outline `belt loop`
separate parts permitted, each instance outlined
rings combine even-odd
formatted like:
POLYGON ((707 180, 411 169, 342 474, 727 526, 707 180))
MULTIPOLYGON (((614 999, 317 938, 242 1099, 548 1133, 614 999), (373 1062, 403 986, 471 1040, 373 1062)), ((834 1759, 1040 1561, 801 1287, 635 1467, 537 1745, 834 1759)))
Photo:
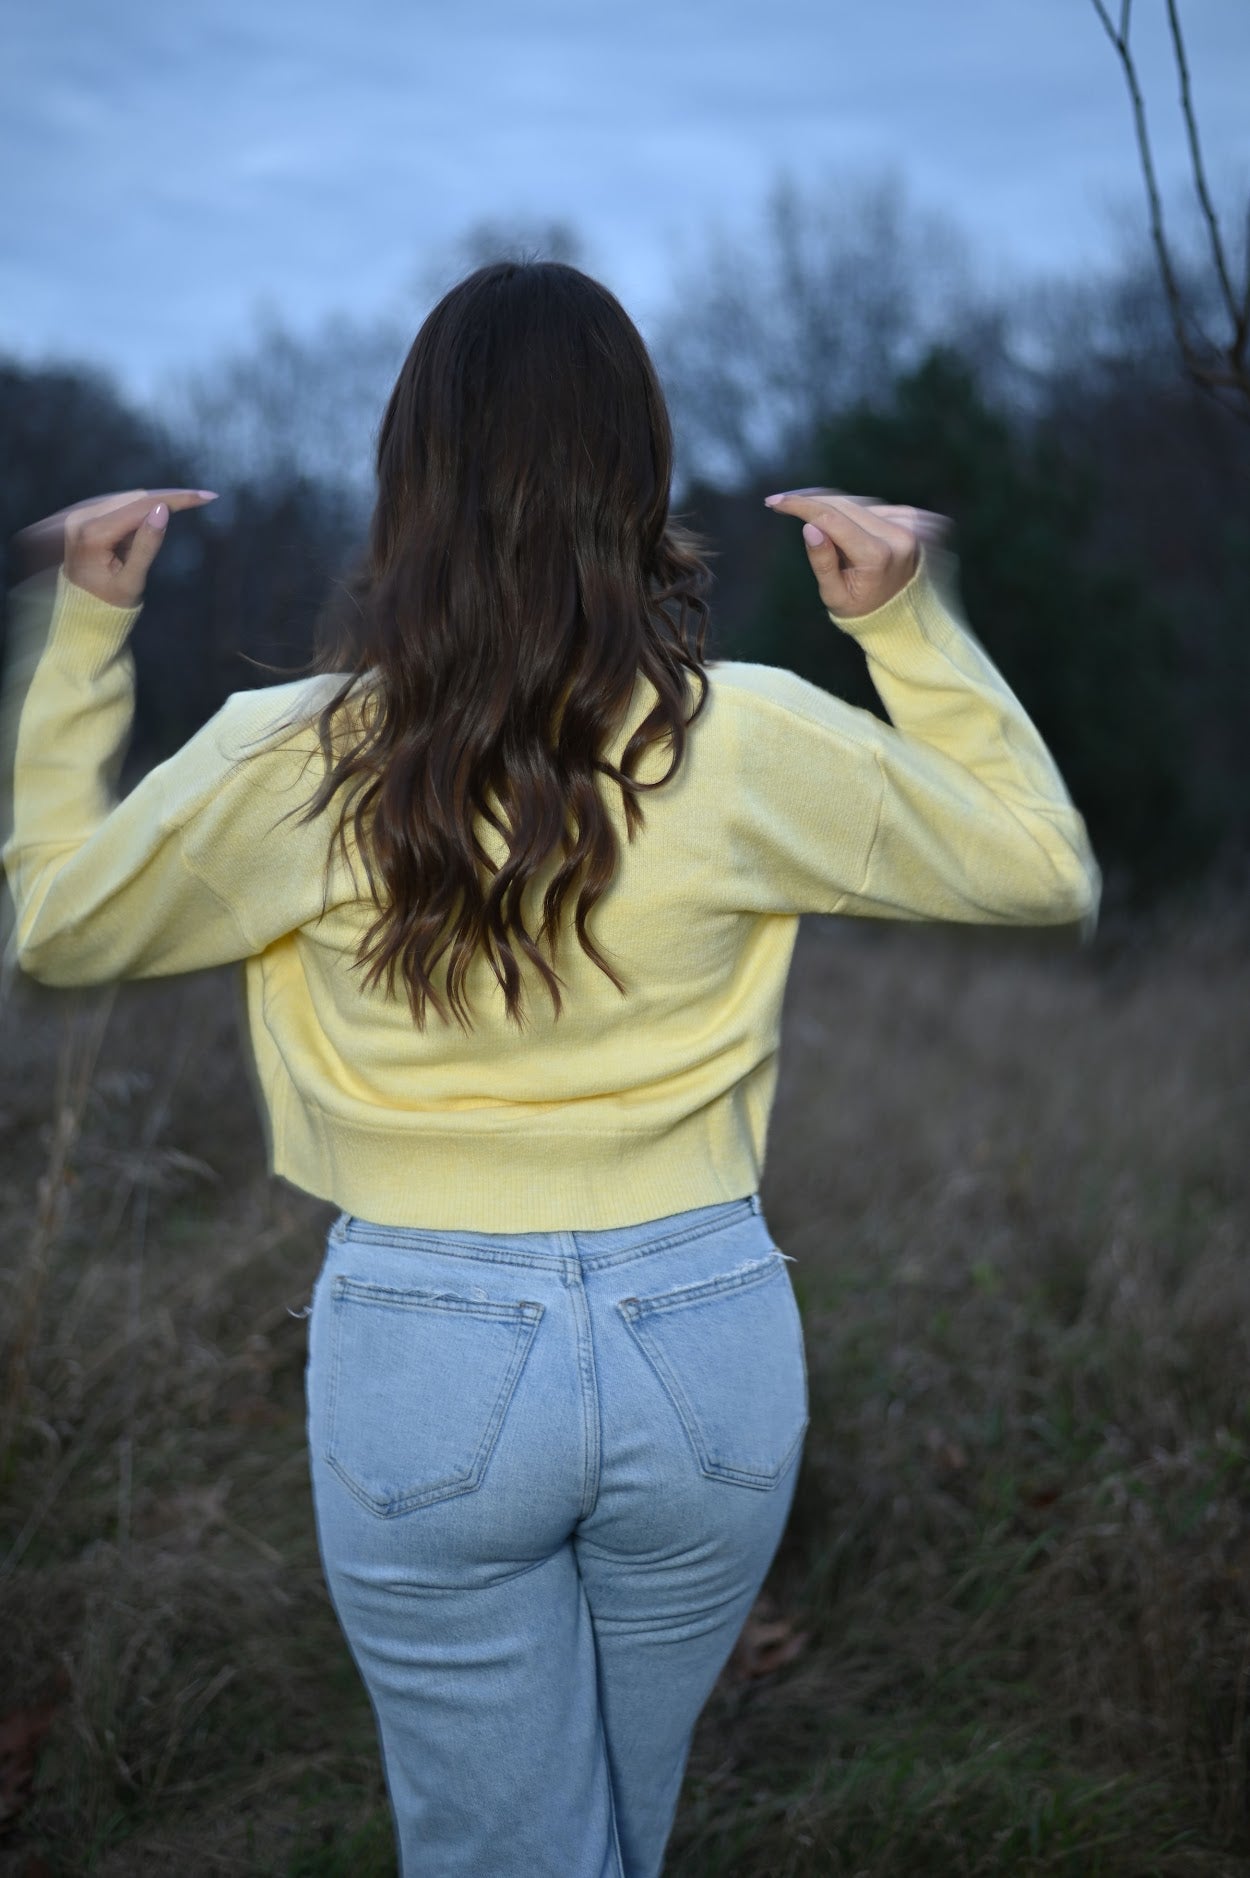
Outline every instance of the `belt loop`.
POLYGON ((753 1213, 759 1216, 762 1212, 762 1203, 760 1195, 758 1191, 750 1194, 750 1203, 753 1213))

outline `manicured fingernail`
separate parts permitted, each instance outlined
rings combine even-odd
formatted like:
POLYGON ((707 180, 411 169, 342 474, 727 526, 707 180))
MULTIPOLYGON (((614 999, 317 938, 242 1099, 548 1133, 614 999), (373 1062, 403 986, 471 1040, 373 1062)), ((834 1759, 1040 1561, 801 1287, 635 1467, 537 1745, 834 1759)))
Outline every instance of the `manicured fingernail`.
POLYGON ((210 500, 217 499, 217 492, 202 490, 198 490, 195 492, 202 500, 210 500))
POLYGON ((145 518, 146 523, 155 530, 162 530, 166 526, 169 515, 168 505, 158 502, 147 514, 145 518))
POLYGON ((806 522, 802 530, 803 537, 809 546, 816 547, 823 543, 825 538, 821 530, 814 523, 806 522))
POLYGON ((763 498, 765 505, 772 505, 784 499, 786 492, 769 495, 763 498))

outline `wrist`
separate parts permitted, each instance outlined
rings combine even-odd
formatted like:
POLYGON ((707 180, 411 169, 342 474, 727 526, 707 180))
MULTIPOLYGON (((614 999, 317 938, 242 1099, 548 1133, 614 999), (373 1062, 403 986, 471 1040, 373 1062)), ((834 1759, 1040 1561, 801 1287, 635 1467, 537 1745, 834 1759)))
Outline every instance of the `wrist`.
POLYGON ((915 563, 905 579, 885 598, 877 598, 871 605, 855 611, 849 611, 843 606, 821 597, 828 613, 840 623, 856 625, 863 621, 874 620, 877 615, 886 615, 890 609, 897 609, 898 603, 913 592, 920 578, 923 568, 923 555, 918 554, 915 563))
POLYGON ((92 575, 72 566, 67 562, 62 562, 59 572, 61 578, 73 594, 86 596, 92 601, 120 612, 134 613, 143 605, 144 591, 142 587, 134 594, 124 588, 119 592, 117 582, 110 583, 110 591, 102 592, 98 584, 93 584, 92 575))

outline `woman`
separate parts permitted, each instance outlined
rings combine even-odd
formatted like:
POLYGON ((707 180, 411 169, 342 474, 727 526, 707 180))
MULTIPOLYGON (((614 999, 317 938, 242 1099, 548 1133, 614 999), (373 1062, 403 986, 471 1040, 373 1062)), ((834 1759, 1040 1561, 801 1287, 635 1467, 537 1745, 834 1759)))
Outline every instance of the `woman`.
POLYGON ((891 723, 765 664, 703 660, 706 566, 668 514, 672 440, 661 390, 639 335, 611 293, 569 266, 507 263, 481 269, 450 291, 422 325, 379 432, 377 502, 345 629, 306 679, 241 693, 119 803, 108 788, 132 721, 133 665, 126 643, 169 518, 210 492, 138 492, 83 504, 35 530, 60 556, 47 642, 29 680, 15 742, 13 829, 2 851, 17 911, 10 956, 44 983, 74 986, 245 961, 248 1019, 272 1170, 338 1207, 310 1311, 307 1424, 318 1536, 330 1594, 373 1704, 405 1877, 647 1878, 661 1870, 695 1723, 770 1569, 791 1505, 809 1415, 804 1347, 795 1296, 759 1204, 786 975, 801 913, 1094 928, 1101 878, 1083 824, 1036 729, 961 617, 941 517, 817 489, 767 498, 776 513, 799 519, 822 605, 862 646, 891 723))

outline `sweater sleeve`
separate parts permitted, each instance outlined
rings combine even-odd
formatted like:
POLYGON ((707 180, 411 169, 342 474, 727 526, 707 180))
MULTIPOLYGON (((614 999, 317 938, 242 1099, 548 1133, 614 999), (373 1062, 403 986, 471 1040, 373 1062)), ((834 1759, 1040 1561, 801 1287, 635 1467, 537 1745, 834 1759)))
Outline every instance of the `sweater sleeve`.
POLYGON ((1082 944, 1096 932, 1102 881, 1085 825, 1037 728, 960 613, 955 555, 925 543, 914 576, 896 596, 868 616, 829 619, 861 644, 890 724, 788 671, 756 666, 758 696, 738 719, 745 739, 739 761, 737 872, 740 897, 751 910, 1033 926, 1079 923, 1082 944))
POLYGON ((11 778, 1 856, 14 907, 5 958, 45 985, 75 986, 170 975, 244 959, 321 913, 328 834, 323 822, 275 824, 283 812, 309 799, 317 776, 298 795, 299 768, 284 737, 265 739, 266 720, 297 701, 308 681, 235 694, 174 755, 148 772, 121 801, 113 792, 133 724, 135 667, 126 641, 141 608, 119 609, 73 585, 60 569, 53 588, 43 575, 18 586, 10 597, 5 687, 0 713, 6 778, 11 778))

